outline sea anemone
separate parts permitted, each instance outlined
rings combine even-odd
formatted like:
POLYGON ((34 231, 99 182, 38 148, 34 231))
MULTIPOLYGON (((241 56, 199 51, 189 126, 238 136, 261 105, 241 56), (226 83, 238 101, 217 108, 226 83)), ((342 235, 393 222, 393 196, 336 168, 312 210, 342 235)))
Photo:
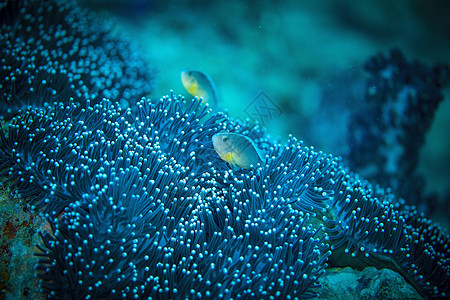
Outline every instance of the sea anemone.
MULTIPOLYGON (((227 180, 219 182, 214 179, 221 173, 208 163, 211 173, 205 172, 204 159, 196 159, 196 155, 219 161, 204 145, 210 143, 210 137, 220 129, 219 122, 225 119, 217 114, 203 121, 207 109, 194 100, 184 113, 181 109, 183 104, 172 97, 161 100, 157 105, 151 105, 148 100, 141 100, 139 107, 139 116, 130 123, 130 115, 105 100, 94 107, 82 108, 72 102, 66 106, 60 104, 49 110, 31 109, 26 117, 16 116, 7 137, 2 137, 3 165, 13 183, 13 187, 20 195, 35 196, 33 208, 44 212, 54 231, 53 235, 44 234, 40 266, 43 289, 52 297, 85 297, 126 296, 154 296, 199 295, 219 296, 226 294, 265 296, 314 295, 310 288, 317 285, 316 280, 323 271, 329 252, 319 229, 307 224, 309 217, 289 200, 262 193, 263 197, 252 199, 259 190, 252 191, 241 178, 232 186, 227 180), (49 122, 42 131, 37 124, 49 122), (27 141, 27 151, 20 141, 27 141)), ((296 186, 295 180, 283 176, 284 168, 277 168, 276 174, 265 174, 266 180, 278 186, 282 180, 296 186)), ((294 187, 299 195, 310 201, 304 206, 312 213, 315 198, 303 188, 294 187)), ((305 172, 310 181, 314 173, 305 168, 298 170, 305 172)), ((225 171, 228 181, 236 181, 232 174, 225 171)), ((300 147, 294 151, 287 148, 288 153, 301 154, 300 147)), ((307 163, 314 156, 307 156, 299 164, 307 163)), ((277 194, 279 187, 274 186, 273 195, 277 194)), ((291 188, 282 194, 297 192, 291 188)), ((242 178, 250 178, 248 174, 240 174, 242 178)))
POLYGON ((134 106, 130 101, 149 94, 153 89, 153 77, 149 68, 141 58, 136 48, 111 33, 111 27, 94 15, 78 7, 74 1, 46 0, 47 1, 27 0, 12 1, 8 0, 0 5, 1 26, 0 31, 0 56, 1 66, 0 73, 2 80, 0 87, 1 103, 0 112, 3 118, 10 118, 20 109, 30 105, 42 107, 55 101, 67 102, 71 97, 76 101, 90 99, 92 103, 99 103, 104 97, 118 100, 123 107, 134 106))
POLYGON ((367 266, 386 267, 399 271, 424 297, 438 298, 448 296, 449 290, 444 282, 450 278, 450 259, 449 236, 443 232, 441 228, 421 215, 412 207, 405 205, 404 200, 396 200, 394 195, 378 186, 374 186, 357 175, 342 171, 339 183, 338 192, 331 205, 332 220, 325 218, 326 223, 331 225, 327 229, 333 254, 330 259, 332 264, 340 266, 354 266, 360 268, 367 266))
POLYGON ((448 237, 413 210, 405 206, 391 194, 351 172, 336 158, 305 146, 292 136, 285 146, 267 139, 259 128, 233 121, 221 113, 212 114, 199 100, 186 101, 171 94, 154 103, 146 99, 139 101, 135 112, 124 110, 106 99, 95 105, 78 103, 56 104, 46 109, 36 108, 14 118, 6 136, 2 134, 0 145, 0 166, 11 183, 12 192, 32 198, 32 207, 48 219, 53 232, 43 234, 38 271, 43 292, 53 298, 130 298, 151 297, 171 298, 232 297, 279 298, 312 297, 319 293, 317 279, 324 273, 329 258, 333 265, 386 265, 400 272, 424 294, 433 297, 445 297, 450 292, 443 282, 449 279, 448 237), (210 138, 222 129, 251 136, 259 147, 267 152, 265 162, 251 169, 232 170, 214 151, 210 138))

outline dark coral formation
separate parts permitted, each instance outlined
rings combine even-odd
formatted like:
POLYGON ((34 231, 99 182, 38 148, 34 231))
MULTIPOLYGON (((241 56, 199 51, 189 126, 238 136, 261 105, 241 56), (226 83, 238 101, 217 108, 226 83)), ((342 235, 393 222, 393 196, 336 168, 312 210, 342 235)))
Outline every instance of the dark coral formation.
POLYGON ((217 297, 228 295, 235 297, 314 297, 318 277, 323 273, 328 257, 338 266, 341 262, 340 253, 352 252, 354 260, 372 259, 377 262, 387 262, 399 271, 423 293, 431 297, 443 297, 449 293, 445 282, 450 278, 449 237, 410 208, 399 203, 392 204, 394 196, 350 172, 335 158, 304 146, 293 138, 284 146, 265 138, 259 129, 236 123, 219 114, 210 114, 197 100, 185 104, 172 95, 153 105, 143 98, 136 113, 124 110, 106 100, 96 105, 58 104, 48 110, 34 109, 14 119, 6 137, 2 135, 0 147, 2 175, 8 176, 14 191, 21 195, 34 196, 33 207, 47 215, 54 234, 44 233, 39 271, 44 291, 54 298, 113 297, 217 297), (253 169, 233 171, 213 151, 211 136, 223 129, 252 136, 259 147, 269 152, 266 164, 253 169))
POLYGON ((0 75, 2 79, 0 87, 0 112, 3 117, 9 118, 19 109, 29 105, 40 106, 58 101, 68 101, 70 97, 78 101, 88 99, 97 104, 103 97, 116 99, 124 106, 134 105, 132 101, 148 94, 153 90, 153 79, 149 68, 133 46, 111 34, 111 27, 97 17, 81 9, 72 1, 48 0, 44 1, 30 0, 9 0, 0 4, 0 58, 1 64, 0 75))
POLYGON ((425 135, 430 126, 439 104, 444 98, 441 90, 450 78, 450 69, 448 65, 440 64, 430 67, 418 61, 408 61, 399 49, 394 49, 387 55, 379 54, 369 59, 365 64, 364 69, 371 75, 368 80, 364 104, 353 112, 349 127, 349 140, 350 150, 346 160, 351 168, 367 178, 385 187, 390 187, 396 195, 405 199, 407 203, 416 205, 423 211, 429 213, 436 209, 435 199, 428 195, 424 194, 424 179, 416 170, 419 159, 419 151, 424 143, 425 135))

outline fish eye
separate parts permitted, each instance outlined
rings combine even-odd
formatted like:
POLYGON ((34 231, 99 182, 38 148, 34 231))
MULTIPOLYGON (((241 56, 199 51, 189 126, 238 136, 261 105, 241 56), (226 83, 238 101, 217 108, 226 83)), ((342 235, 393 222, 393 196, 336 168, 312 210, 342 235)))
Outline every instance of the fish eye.
POLYGON ((227 137, 223 137, 222 140, 224 142, 226 142, 230 139, 227 137))

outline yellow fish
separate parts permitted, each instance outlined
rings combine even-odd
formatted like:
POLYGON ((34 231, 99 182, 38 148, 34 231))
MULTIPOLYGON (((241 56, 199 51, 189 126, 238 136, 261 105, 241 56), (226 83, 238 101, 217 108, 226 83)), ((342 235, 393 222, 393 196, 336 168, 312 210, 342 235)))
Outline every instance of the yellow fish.
POLYGON ((254 167, 258 163, 263 163, 263 156, 261 150, 257 148, 253 140, 246 136, 240 134, 227 132, 221 132, 214 135, 212 138, 213 145, 215 150, 223 160, 229 163, 234 168, 238 167, 248 169, 250 169, 253 164, 254 167))
POLYGON ((181 72, 181 80, 183 85, 187 92, 193 96, 197 96, 202 98, 204 103, 217 104, 218 100, 217 92, 216 87, 210 76, 200 71, 188 69, 181 72))

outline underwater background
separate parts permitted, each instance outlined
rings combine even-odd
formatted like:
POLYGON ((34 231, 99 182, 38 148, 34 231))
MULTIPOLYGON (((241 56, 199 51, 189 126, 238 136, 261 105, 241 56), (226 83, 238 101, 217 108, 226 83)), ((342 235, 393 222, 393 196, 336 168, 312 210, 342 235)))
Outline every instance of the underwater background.
MULTIPOLYGON (((260 122, 272 137, 286 141, 289 133, 322 151, 344 156, 349 154, 348 136, 353 134, 347 115, 367 104, 364 100, 370 74, 364 69, 365 62, 373 56, 380 54, 387 56, 393 48, 400 48, 408 61, 418 60, 428 66, 449 62, 450 36, 450 22, 447 17, 449 6, 446 1, 435 1, 432 6, 420 1, 401 1, 394 3, 371 1, 360 3, 352 1, 319 1, 315 2, 291 1, 188 1, 174 2, 137 0, 133 1, 81 1, 82 5, 101 13, 105 19, 113 18, 117 30, 125 34, 138 44, 148 68, 157 73, 154 95, 166 95, 170 90, 191 98, 182 86, 179 74, 183 69, 197 69, 209 74, 216 83, 221 108, 235 118, 260 122), (259 98, 266 98, 270 103, 267 111, 255 112, 252 105, 259 98)), ((450 194, 450 163, 448 130, 449 124, 449 90, 447 86, 440 91, 445 95, 430 123, 423 124, 427 127, 425 139, 421 146, 417 169, 425 176, 427 193, 436 193, 448 209, 450 194)), ((376 123, 380 116, 374 116, 372 122, 376 123)), ((448 222, 444 217, 440 222, 448 222)))
MULTIPOLYGON (((133 1, 81 1, 82 5, 101 13, 102 18, 113 20, 116 30, 123 33, 137 43, 149 69, 156 73, 154 95, 165 95, 171 90, 191 98, 182 86, 179 74, 183 69, 197 69, 209 74, 215 81, 219 95, 220 109, 229 113, 231 117, 260 122, 271 136, 286 142, 289 133, 320 150, 342 156, 349 156, 349 136, 355 133, 348 120, 353 115, 361 112, 370 75, 364 67, 366 61, 378 54, 388 56, 392 48, 400 48, 408 61, 418 60, 428 66, 449 62, 450 38, 450 22, 447 17, 449 6, 445 1, 435 1, 432 6, 420 1, 401 1, 394 3, 371 1, 360 3, 352 1, 319 1, 315 2, 291 1, 219 1, 188 1, 174 2, 137 0, 133 1), (265 111, 255 111, 253 106, 261 100, 269 103, 265 111)), ((426 133, 420 147, 417 169, 425 178, 425 192, 438 195, 439 203, 449 209, 450 189, 449 122, 448 86, 440 91, 445 95, 431 122, 423 121, 426 133)), ((375 115, 370 121, 376 123, 380 117, 375 115)), ((449 218, 439 216, 444 224, 449 218)))
POLYGON ((2 23, 1 54, 1 116, 3 133, 0 144, 1 206, 1 297, 12 299, 59 298, 161 298, 318 297, 324 299, 359 298, 363 299, 448 298, 450 266, 448 239, 450 200, 450 111, 449 66, 450 34, 449 5, 446 1, 397 1, 393 3, 374 1, 148 1, 142 0, 118 1, 25 1, 2 1, 0 6, 2 23), (252 170, 233 170, 215 154, 210 137, 223 129, 251 137, 257 146, 269 153, 268 165, 252 170), (212 112, 206 112, 184 88, 179 74, 186 69, 201 70, 214 80, 218 96, 217 103, 208 103, 212 112), (119 251, 105 245, 124 245, 119 251), (337 292, 332 286, 348 286, 337 292))

